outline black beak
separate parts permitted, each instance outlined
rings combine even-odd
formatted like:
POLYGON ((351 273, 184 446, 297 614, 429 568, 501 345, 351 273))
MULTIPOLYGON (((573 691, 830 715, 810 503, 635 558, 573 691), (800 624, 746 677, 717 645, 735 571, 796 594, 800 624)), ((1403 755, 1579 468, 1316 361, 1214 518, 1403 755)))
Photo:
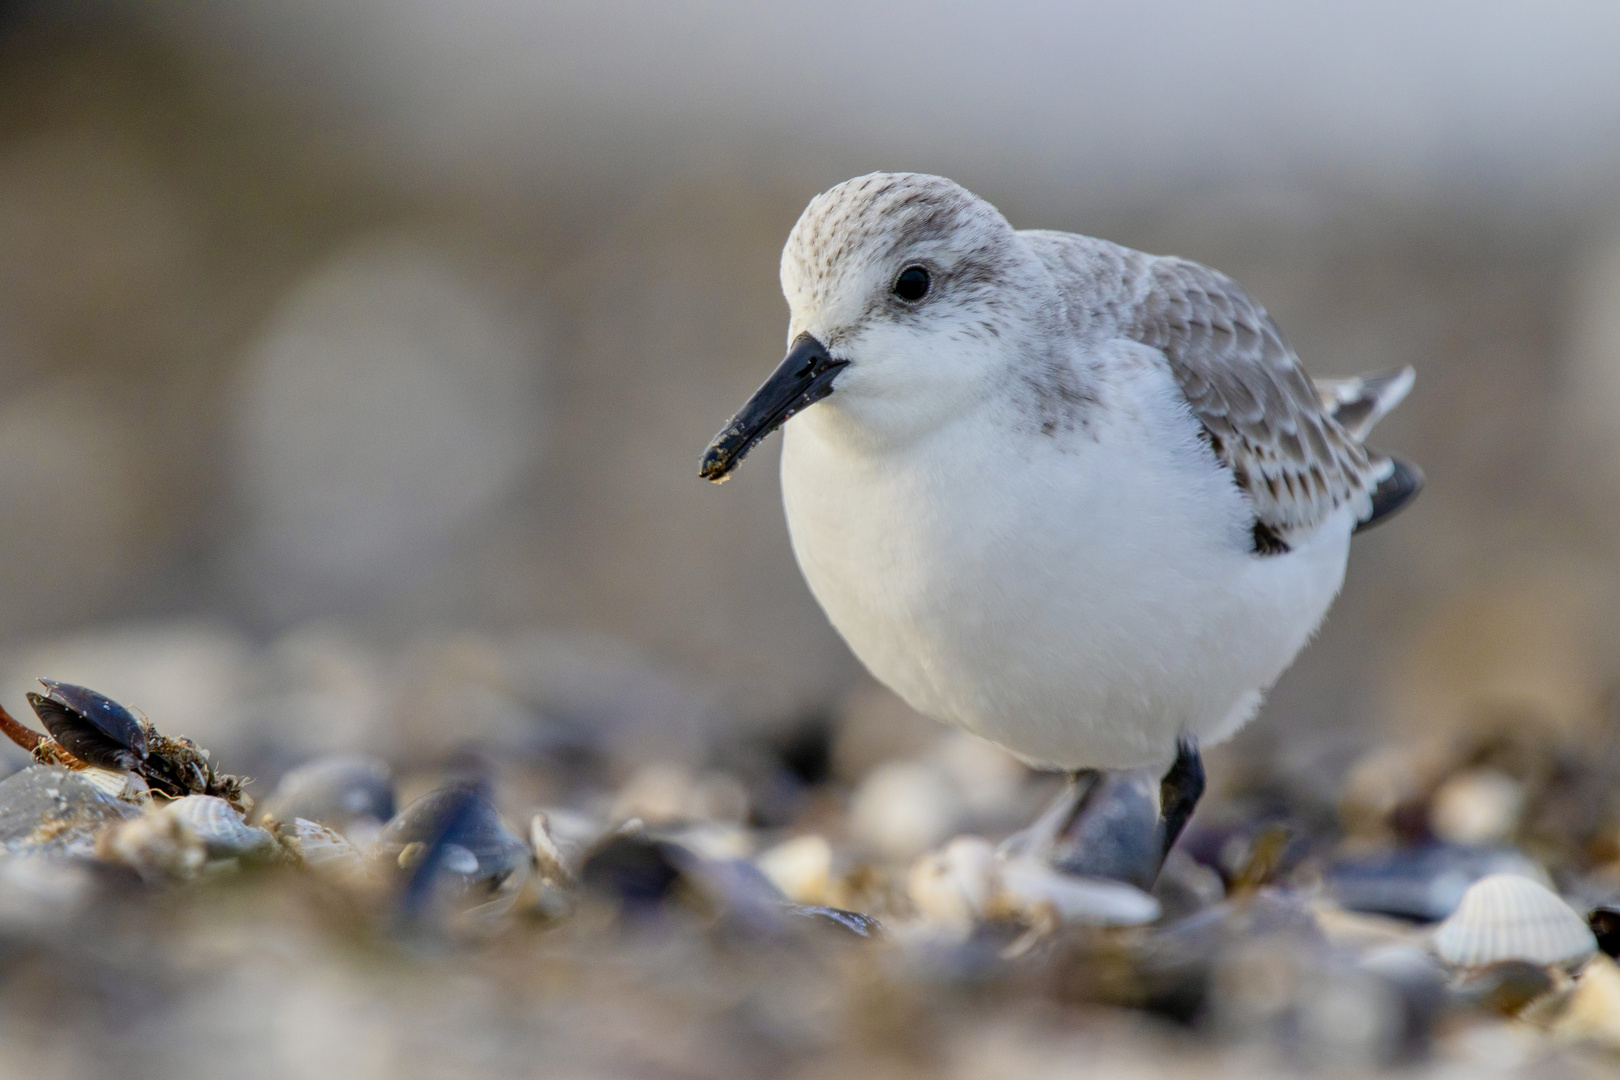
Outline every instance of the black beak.
POLYGON ((714 439, 702 457, 700 477, 717 483, 723 482, 755 445, 796 413, 830 394, 833 381, 848 361, 833 359, 819 341, 806 332, 794 340, 783 362, 714 439))

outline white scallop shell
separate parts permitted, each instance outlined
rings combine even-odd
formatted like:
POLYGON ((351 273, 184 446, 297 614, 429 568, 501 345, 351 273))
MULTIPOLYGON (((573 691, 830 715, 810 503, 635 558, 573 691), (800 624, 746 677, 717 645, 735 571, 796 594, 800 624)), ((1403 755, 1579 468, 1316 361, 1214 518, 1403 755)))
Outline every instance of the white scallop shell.
POLYGON ((1522 960, 1546 965, 1572 963, 1586 958, 1596 951, 1596 940, 1582 917, 1560 897, 1536 881, 1514 874, 1494 874, 1478 880, 1466 890, 1455 912, 1440 925, 1435 936, 1436 952, 1448 963, 1462 967, 1479 967, 1506 960, 1522 960))
POLYGON ((175 800, 164 807, 162 812, 188 829, 201 840, 209 858, 226 858, 268 850, 276 845, 274 837, 267 831, 247 824, 230 804, 222 798, 194 794, 175 800))

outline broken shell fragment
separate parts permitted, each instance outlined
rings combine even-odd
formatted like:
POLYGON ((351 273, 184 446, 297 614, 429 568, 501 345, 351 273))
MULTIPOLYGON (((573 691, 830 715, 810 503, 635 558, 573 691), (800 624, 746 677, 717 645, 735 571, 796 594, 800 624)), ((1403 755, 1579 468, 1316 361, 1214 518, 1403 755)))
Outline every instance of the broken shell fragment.
POLYGON ((559 885, 571 885, 575 877, 571 856, 563 850, 563 846, 553 834, 550 815, 543 812, 532 815, 530 826, 530 845, 539 877, 559 885))
POLYGON ((97 834, 109 823, 140 817, 140 807, 114 797, 83 778, 82 771, 70 771, 58 766, 34 765, 0 782, 0 844, 9 854, 66 857, 89 857, 94 854, 97 834))
POLYGON ((1612 1050, 1620 1049, 1620 967, 1607 957, 1599 957, 1586 967, 1578 979, 1566 1007, 1553 1024, 1551 1033, 1560 1040, 1590 1043, 1612 1050))
POLYGON ((305 867, 324 878, 349 886, 367 886, 378 883, 362 851, 341 833, 317 822, 298 817, 290 826, 281 826, 279 833, 287 845, 305 867))
POLYGON ((148 756, 148 740, 145 730, 127 708, 102 694, 81 686, 40 678, 46 694, 31 692, 25 695, 36 714, 58 744, 86 764, 132 772, 148 756))
POLYGON ((191 831, 202 843, 209 858, 230 858, 268 852, 275 847, 275 838, 266 830, 247 824, 228 802, 215 796, 195 795, 173 800, 160 811, 191 831))
POLYGON ((1563 899, 1536 881, 1513 874, 1493 874, 1474 883, 1466 890, 1455 912, 1436 930, 1435 945, 1439 957, 1453 965, 1470 969, 1508 960, 1523 960, 1545 965, 1568 964, 1584 960, 1597 950, 1595 938, 1583 919, 1563 899))
POLYGON ((913 865, 907 879, 907 892, 920 916, 929 922, 966 930, 982 918, 997 883, 995 851, 987 840, 976 836, 961 836, 952 840, 942 849, 924 856, 913 865))
POLYGON ((1131 885, 1117 881, 1064 874, 1035 859, 1017 858, 1001 862, 997 868, 998 887, 990 905, 990 914, 1006 913, 1032 921, 1048 911, 1064 924, 1104 927, 1145 925, 1159 918, 1160 904, 1154 897, 1131 885))
POLYGON ((149 797, 149 785, 138 774, 92 766, 78 770, 78 775, 86 781, 112 797, 134 803, 141 803, 149 797))
POLYGON ((146 881, 158 881, 168 878, 191 878, 201 871, 208 857, 204 841, 180 820, 158 809, 137 818, 114 826, 97 836, 95 855, 104 861, 121 864, 134 870, 146 881))
POLYGON ((822 836, 811 834, 794 838, 779 844, 758 856, 756 863, 765 876, 788 898, 799 904, 822 905, 828 903, 834 854, 830 845, 822 836))

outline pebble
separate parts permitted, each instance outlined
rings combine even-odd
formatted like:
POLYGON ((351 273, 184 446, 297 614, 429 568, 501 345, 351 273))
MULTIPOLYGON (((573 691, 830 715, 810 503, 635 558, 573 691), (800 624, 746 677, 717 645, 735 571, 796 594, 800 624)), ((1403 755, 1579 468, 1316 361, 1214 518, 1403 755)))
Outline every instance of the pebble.
POLYGON ((926 762, 900 761, 877 766, 861 783, 852 796, 849 813, 849 831, 857 843, 875 853, 892 860, 907 861, 944 841, 962 820, 965 808, 959 790, 946 772, 926 762))

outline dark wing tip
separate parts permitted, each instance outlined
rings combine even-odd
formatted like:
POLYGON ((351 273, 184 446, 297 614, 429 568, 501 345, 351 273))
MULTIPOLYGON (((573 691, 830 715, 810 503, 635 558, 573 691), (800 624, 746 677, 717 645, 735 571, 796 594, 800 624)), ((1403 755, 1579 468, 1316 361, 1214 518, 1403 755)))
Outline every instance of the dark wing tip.
POLYGON ((1423 473, 1415 466, 1396 458, 1390 458, 1393 468, 1389 476, 1380 482, 1372 495, 1372 506, 1369 516, 1357 524, 1355 532, 1366 530, 1392 516, 1412 500, 1423 488, 1425 481, 1423 473))

